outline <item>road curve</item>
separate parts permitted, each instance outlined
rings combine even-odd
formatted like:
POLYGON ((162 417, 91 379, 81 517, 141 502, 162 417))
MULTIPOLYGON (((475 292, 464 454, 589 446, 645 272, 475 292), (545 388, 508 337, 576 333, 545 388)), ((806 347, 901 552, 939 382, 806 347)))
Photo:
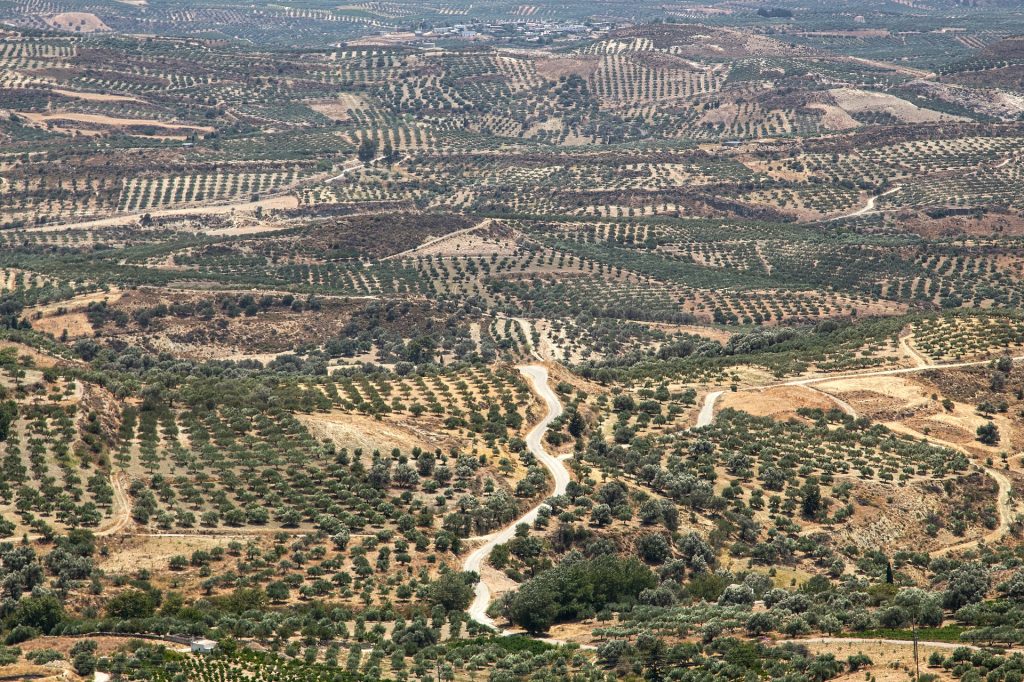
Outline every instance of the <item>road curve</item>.
POLYGON ((714 415, 714 407, 717 400, 724 392, 720 390, 714 392, 708 393, 705 397, 702 407, 697 417, 696 426, 698 428, 710 425, 712 423, 714 415))
MULTIPOLYGON (((979 468, 996 482, 998 489, 996 505, 999 522, 998 527, 980 538, 963 541, 928 552, 933 557, 947 555, 954 552, 961 552, 976 548, 982 542, 991 545, 997 544, 1009 533, 1013 518, 1013 503, 1011 499, 1012 483, 1003 473, 993 467, 978 464, 979 468)), ((894 431, 904 433, 923 440, 931 444, 959 451, 971 461, 977 463, 975 457, 961 445, 921 433, 903 424, 888 423, 889 428, 894 431)))
POLYGON ((809 391, 822 396, 832 401, 844 413, 856 419, 858 415, 855 408, 847 402, 836 396, 823 390, 814 387, 806 384, 803 388, 809 391))
MULTIPOLYGON (((552 495, 560 495, 565 492, 570 479, 569 472, 560 460, 547 453, 542 444, 542 439, 550 422, 562 414, 562 405, 548 384, 548 369, 542 365, 525 365, 517 367, 531 385, 535 393, 541 397, 546 404, 547 412, 543 419, 531 429, 526 438, 527 448, 551 474, 554 480, 554 490, 552 495)), ((496 546, 507 542, 514 537, 516 526, 520 523, 532 524, 546 503, 542 502, 500 531, 490 535, 485 543, 473 551, 466 559, 463 565, 463 571, 480 573, 485 560, 496 546)), ((476 584, 474 598, 468 610, 468 615, 477 622, 492 628, 496 628, 494 621, 486 613, 491 597, 491 590, 482 577, 476 584)))
POLYGON ((912 334, 901 335, 898 340, 899 346, 904 353, 913 360, 918 367, 924 367, 932 364, 929 358, 924 355, 912 345, 912 334))
MULTIPOLYGON (((108 524, 94 529, 90 529, 95 537, 105 537, 120 533, 132 523, 131 510, 131 503, 124 487, 124 472, 110 475, 110 483, 113 489, 113 497, 111 507, 112 516, 108 524)), ((33 542, 44 540, 46 536, 36 533, 25 533, 24 537, 33 542)))
MULTIPOLYGON (((1008 534, 1012 522, 1013 506, 1011 498, 1012 482, 1000 471, 992 467, 979 465, 981 469, 995 481, 998 487, 997 508, 999 523, 997 528, 980 539, 965 541, 931 551, 930 556, 940 556, 975 548, 981 540, 989 544, 997 543, 1008 534)), ((811 384, 825 383, 831 380, 850 379, 861 377, 886 376, 915 373, 930 370, 978 366, 988 364, 990 360, 920 366, 829 377, 814 377, 758 387, 743 388, 739 390, 760 390, 781 386, 799 386, 819 393, 831 399, 847 414, 856 417, 857 413, 849 403, 823 390, 816 388, 811 384)), ((950 448, 963 453, 969 460, 974 461, 974 457, 961 446, 947 441, 927 436, 902 424, 888 423, 891 430, 923 439, 931 444, 950 448)), ((724 391, 707 393, 694 428, 706 426, 713 422, 715 403, 724 391)), ((1010 359, 1014 362, 1020 362, 1024 357, 1018 356, 1010 359)))
POLYGON ((977 548, 981 542, 990 545, 998 545, 1009 532, 1012 523, 1013 505, 1010 497, 1012 489, 1012 483, 1003 473, 991 467, 984 466, 980 468, 997 483, 998 489, 996 506, 999 519, 999 524, 996 529, 982 537, 948 546, 930 552, 930 556, 944 556, 955 552, 959 553, 977 548))
POLYGON ((828 222, 841 220, 849 218, 857 217, 874 212, 877 200, 882 197, 887 196, 899 190, 901 186, 895 186, 890 189, 878 195, 869 197, 865 205, 860 208, 848 213, 828 219, 828 222))
MULTIPOLYGON (((824 383, 834 381, 883 376, 892 376, 917 373, 932 370, 953 369, 989 365, 993 359, 986 360, 922 365, 911 367, 903 367, 884 370, 875 370, 857 373, 850 373, 831 375, 821 375, 758 386, 740 387, 739 391, 761 391, 772 388, 791 386, 809 387, 813 384, 824 383)), ((705 400, 694 428, 708 425, 713 421, 715 403, 724 391, 716 391, 706 395, 705 400)), ((849 413, 852 407, 848 410, 841 401, 825 391, 821 391, 836 401, 839 406, 849 413)), ((1014 356, 1009 359, 1015 363, 1024 361, 1024 356, 1014 356)))

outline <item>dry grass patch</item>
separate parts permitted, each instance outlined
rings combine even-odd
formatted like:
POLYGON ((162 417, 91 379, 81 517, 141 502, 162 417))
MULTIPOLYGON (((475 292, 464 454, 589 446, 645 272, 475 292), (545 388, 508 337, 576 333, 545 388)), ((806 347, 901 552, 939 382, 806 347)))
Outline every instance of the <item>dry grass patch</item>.
POLYGON ((365 102, 359 95, 351 93, 342 93, 335 99, 310 103, 308 106, 313 110, 335 121, 347 121, 351 119, 350 111, 361 111, 366 108, 365 102))
POLYGON ((815 408, 827 411, 836 407, 835 403, 820 393, 797 386, 782 386, 759 391, 726 392, 721 397, 718 410, 730 408, 744 411, 755 416, 767 416, 779 420, 783 420, 797 416, 797 410, 801 408, 815 408))
POLYGON ((40 332, 51 335, 57 338, 65 337, 70 340, 91 336, 93 332, 93 328, 84 312, 72 312, 46 317, 33 321, 33 329, 40 332))
POLYGON ((45 19, 46 23, 51 27, 60 30, 81 33, 108 32, 113 30, 94 14, 85 12, 64 12, 45 19))
POLYGON ((834 130, 841 131, 860 127, 861 124, 855 119, 845 110, 837 106, 824 103, 810 103, 807 107, 824 112, 821 121, 822 126, 829 130, 834 130))
MULTIPOLYGON (((905 682, 913 672, 914 666, 912 641, 902 644, 856 641, 851 640, 847 642, 807 642, 806 645, 813 654, 833 654, 838 660, 845 660, 850 656, 860 653, 867 655, 872 661, 872 665, 867 668, 876 682, 905 682)), ((944 681, 957 679, 943 668, 930 668, 925 664, 932 652, 937 651, 947 657, 950 649, 926 643, 919 643, 919 654, 922 673, 929 673, 944 681)), ((864 670, 844 674, 834 678, 832 682, 862 682, 866 679, 864 670)))
POLYGON ((403 423, 395 423, 392 419, 386 422, 372 417, 336 410, 324 413, 300 414, 296 416, 315 438, 332 440, 338 448, 361 449, 365 452, 379 451, 386 452, 396 448, 406 452, 417 446, 428 452, 448 445, 448 438, 428 431, 421 427, 403 423))
POLYGON ((538 74, 548 80, 557 81, 564 76, 576 75, 587 80, 596 73, 601 63, 600 59, 595 56, 572 55, 563 57, 550 56, 536 60, 535 67, 538 74))
POLYGON ((841 379, 818 383, 815 387, 838 395, 853 406, 859 414, 875 419, 910 415, 938 408, 931 397, 933 391, 905 376, 882 376, 841 379))
POLYGON ((67 682, 73 680, 81 680, 82 678, 64 669, 63 665, 53 666, 42 666, 20 662, 11 665, 0 667, 0 682, 23 682, 29 680, 36 682, 43 682, 56 681, 67 682))
POLYGON ((122 294, 116 291, 109 292, 97 291, 67 300, 27 308, 25 312, 27 318, 32 321, 33 329, 60 338, 66 331, 68 339, 76 339, 92 335, 94 330, 85 313, 87 306, 91 303, 107 300, 112 305, 120 299, 122 294))
POLYGON ((52 121, 64 122, 65 121, 105 127, 125 127, 138 126, 158 128, 167 131, 183 134, 193 131, 208 133, 214 131, 213 127, 196 125, 184 123, 170 123, 153 119, 129 118, 118 118, 105 115, 74 112, 39 113, 35 112, 14 112, 19 116, 24 118, 33 123, 42 124, 52 121))
POLYGON ((215 547, 226 547, 230 542, 238 538, 228 534, 210 535, 198 535, 183 537, 132 535, 119 535, 106 541, 105 546, 109 553, 98 562, 100 566, 105 572, 128 574, 144 569, 172 578, 174 574, 166 574, 170 558, 177 555, 189 556, 196 550, 209 550, 215 547))
POLYGON ((837 106, 849 114, 877 112, 887 113, 900 120, 907 123, 922 123, 957 120, 966 120, 961 117, 921 108, 905 100, 889 94, 845 87, 832 89, 829 93, 837 106))

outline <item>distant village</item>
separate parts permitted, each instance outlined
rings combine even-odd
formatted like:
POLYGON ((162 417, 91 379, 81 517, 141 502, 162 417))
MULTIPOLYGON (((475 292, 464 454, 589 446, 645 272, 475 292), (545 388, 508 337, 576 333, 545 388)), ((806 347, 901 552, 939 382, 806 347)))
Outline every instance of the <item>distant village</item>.
POLYGON ((577 39, 605 33, 615 27, 612 23, 575 23, 544 21, 525 21, 513 22, 503 21, 488 23, 456 24, 450 27, 436 28, 429 32, 420 32, 425 37, 432 35, 436 37, 457 37, 463 39, 472 39, 483 38, 499 40, 504 39, 531 42, 539 42, 561 38, 570 38, 577 39))
POLYGON ((491 43, 530 44, 549 44, 557 42, 600 38, 614 29, 624 27, 627 22, 589 21, 582 23, 559 21, 525 20, 513 21, 504 20, 487 22, 476 21, 445 26, 428 26, 405 32, 393 32, 381 31, 378 36, 365 38, 359 41, 348 41, 348 44, 379 42, 411 44, 427 49, 452 41, 479 41, 491 43))

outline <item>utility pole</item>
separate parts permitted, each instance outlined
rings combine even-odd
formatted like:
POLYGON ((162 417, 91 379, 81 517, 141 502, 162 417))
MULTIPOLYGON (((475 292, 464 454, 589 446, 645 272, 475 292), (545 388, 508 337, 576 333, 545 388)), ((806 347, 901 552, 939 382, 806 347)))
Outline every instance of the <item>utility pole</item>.
POLYGON ((920 676, 919 661, 918 634, 917 625, 917 618, 915 617, 912 621, 913 643, 913 651, 915 663, 915 680, 919 680, 920 676))

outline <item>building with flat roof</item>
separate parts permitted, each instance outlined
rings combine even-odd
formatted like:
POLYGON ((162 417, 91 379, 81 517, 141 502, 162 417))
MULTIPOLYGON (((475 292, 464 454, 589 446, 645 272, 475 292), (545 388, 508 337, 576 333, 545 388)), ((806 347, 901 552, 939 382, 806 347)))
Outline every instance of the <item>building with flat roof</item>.
POLYGON ((213 652, 216 648, 218 642, 208 639, 197 639, 192 641, 190 647, 192 653, 208 654, 213 652))

